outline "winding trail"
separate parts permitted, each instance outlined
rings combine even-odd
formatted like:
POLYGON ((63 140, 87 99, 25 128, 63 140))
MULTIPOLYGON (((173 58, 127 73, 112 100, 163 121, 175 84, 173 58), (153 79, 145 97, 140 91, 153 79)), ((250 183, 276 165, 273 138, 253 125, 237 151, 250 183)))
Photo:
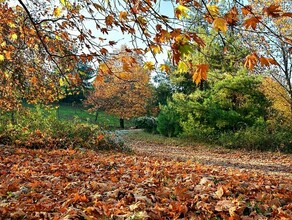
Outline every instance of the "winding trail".
POLYGON ((278 175, 287 177, 292 179, 292 154, 284 154, 276 152, 261 152, 257 151, 235 150, 226 149, 221 147, 216 147, 212 148, 200 145, 192 144, 188 146, 177 146, 174 144, 152 143, 146 140, 137 140, 134 138, 129 138, 125 137, 127 145, 133 149, 136 154, 147 156, 155 156, 165 158, 170 158, 176 160, 189 160, 206 165, 217 166, 234 169, 239 169, 248 172, 259 172, 268 175, 278 175))

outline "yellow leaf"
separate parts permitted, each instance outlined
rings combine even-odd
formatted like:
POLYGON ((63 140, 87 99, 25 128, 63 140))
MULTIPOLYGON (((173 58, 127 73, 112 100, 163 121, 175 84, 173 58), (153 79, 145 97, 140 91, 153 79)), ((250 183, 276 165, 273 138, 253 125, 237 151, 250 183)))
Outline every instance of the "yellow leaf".
POLYGON ((216 18, 213 23, 213 28, 218 31, 220 30, 221 31, 225 33, 228 29, 227 26, 227 21, 225 19, 221 18, 216 18))
POLYGON ((58 8, 55 8, 53 14, 55 17, 59 17, 60 16, 62 11, 60 7, 56 7, 58 8))
POLYGON ((66 4, 66 0, 60 0, 60 2, 64 7, 66 4))
POLYGON ((154 69, 154 65, 152 61, 147 61, 146 63, 145 61, 143 68, 147 70, 153 70, 154 69))
POLYGON ((169 65, 165 64, 161 64, 160 66, 160 70, 163 72, 169 73, 170 71, 171 70, 169 65))
POLYGON ((59 79, 59 84, 60 86, 64 86, 65 84, 65 80, 62 78, 59 79))
POLYGON ((6 41, 3 41, 0 46, 3 47, 7 46, 6 45, 6 41))
POLYGON ((12 28, 15 28, 16 27, 15 23, 12 22, 8 22, 8 26, 12 28))
POLYGON ((212 16, 216 16, 219 15, 219 9, 217 5, 207 5, 207 8, 209 12, 212 16))
POLYGON ((180 73, 184 73, 188 72, 188 65, 183 61, 179 61, 178 66, 178 72, 180 73))
POLYGON ((119 74, 119 77, 122 79, 126 80, 130 79, 129 73, 125 72, 123 72, 119 74))
POLYGON ((158 45, 151 45, 150 48, 154 54, 162 53, 161 52, 161 47, 158 45))
POLYGON ((14 34, 11 34, 10 39, 12 40, 16 40, 18 37, 16 33, 12 33, 14 34))
POLYGON ((0 54, 0 61, 4 61, 5 58, 4 55, 0 54))
POLYGON ((105 63, 101 63, 99 66, 99 71, 100 69, 101 73, 106 74, 108 74, 110 71, 108 67, 105 63))
POLYGON ((182 19, 183 17, 187 18, 189 17, 188 12, 190 9, 182 5, 178 5, 175 11, 175 14, 178 19, 182 19))

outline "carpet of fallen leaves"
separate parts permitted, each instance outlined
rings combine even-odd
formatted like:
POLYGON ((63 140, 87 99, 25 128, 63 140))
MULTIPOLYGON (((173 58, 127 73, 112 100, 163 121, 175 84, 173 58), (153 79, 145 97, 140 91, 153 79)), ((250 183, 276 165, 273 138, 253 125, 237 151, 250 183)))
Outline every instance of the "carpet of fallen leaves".
POLYGON ((11 147, 0 147, 0 219, 217 219, 292 219, 292 193, 291 176, 271 175, 246 170, 214 165, 205 165, 191 160, 181 161, 169 158, 107 152, 97 152, 86 150, 60 149, 56 150, 15 148, 11 147))

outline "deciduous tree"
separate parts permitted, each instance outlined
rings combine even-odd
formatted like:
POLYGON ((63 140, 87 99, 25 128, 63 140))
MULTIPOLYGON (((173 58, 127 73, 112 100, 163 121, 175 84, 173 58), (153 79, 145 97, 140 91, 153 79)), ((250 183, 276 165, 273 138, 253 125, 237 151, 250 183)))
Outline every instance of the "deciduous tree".
POLYGON ((150 80, 149 71, 143 69, 141 61, 139 63, 139 58, 134 56, 134 54, 127 52, 125 47, 114 56, 109 57, 107 61, 102 66, 101 64, 99 74, 94 83, 94 91, 90 92, 85 102, 86 105, 91 106, 91 110, 103 110, 120 118, 120 122, 121 128, 124 128, 124 119, 128 119, 132 117, 141 116, 146 113, 147 108, 147 100, 151 95, 151 91, 149 85, 149 78, 150 80), (112 71, 108 73, 102 77, 105 71, 112 71))

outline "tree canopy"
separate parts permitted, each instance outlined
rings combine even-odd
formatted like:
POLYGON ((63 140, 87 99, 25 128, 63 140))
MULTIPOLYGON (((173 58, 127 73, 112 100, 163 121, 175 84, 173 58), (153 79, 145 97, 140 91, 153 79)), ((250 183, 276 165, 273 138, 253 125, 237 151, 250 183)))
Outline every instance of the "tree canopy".
MULTIPOLYGON (((187 68, 192 75, 195 82, 199 83, 201 79, 206 79, 209 67, 209 63, 199 63, 194 65, 186 59, 181 63, 181 59, 204 47, 206 42, 199 36, 197 28, 190 28, 201 24, 208 30, 213 29, 217 31, 217 38, 221 40, 223 46, 223 53, 228 53, 229 47, 226 37, 229 32, 237 32, 250 36, 254 33, 266 33, 267 38, 275 39, 285 45, 285 52, 291 56, 291 36, 288 31, 292 15, 288 6, 279 2, 265 2, 256 6, 237 0, 222 1, 216 0, 181 0, 162 2, 173 11, 173 16, 164 14, 161 0, 130 0, 120 1, 116 0, 80 1, 60 0, 51 1, 41 0, 19 1, 0 0, 0 25, 1 35, 0 40, 1 84, 1 108, 8 110, 15 109, 20 100, 24 98, 32 102, 41 101, 53 101, 61 97, 60 78, 65 79, 72 86, 82 83, 82 78, 72 74, 76 65, 80 60, 94 63, 99 71, 109 75, 113 70, 106 68, 105 61, 112 52, 112 47, 118 43, 118 39, 111 39, 110 35, 118 32, 128 36, 132 39, 126 50, 140 54, 150 53, 155 56, 160 53, 164 53, 169 47, 172 64, 187 68), (288 24, 284 27, 277 28, 284 20, 288 24)), ((266 67, 271 65, 280 66, 279 60, 267 51, 253 51, 254 47, 244 61, 246 68, 253 69, 258 63, 266 67)), ((145 62, 145 67, 150 69, 154 68, 153 62, 145 62)), ((170 67, 165 64, 161 64, 160 69, 167 72, 170 67)), ((261 34, 256 36, 264 44, 269 44, 262 40, 261 34)))

